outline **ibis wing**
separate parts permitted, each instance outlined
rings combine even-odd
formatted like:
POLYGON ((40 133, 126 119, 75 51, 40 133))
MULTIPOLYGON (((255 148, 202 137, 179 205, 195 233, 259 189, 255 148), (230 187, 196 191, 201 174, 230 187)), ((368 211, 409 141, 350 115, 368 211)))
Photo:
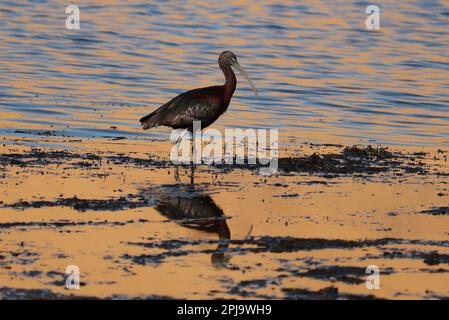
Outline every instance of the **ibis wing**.
POLYGON ((223 94, 221 86, 215 86, 204 88, 191 90, 179 95, 147 116, 141 119, 143 126, 149 128, 158 125, 168 126, 174 128, 187 128, 192 126, 193 121, 200 121, 203 123, 208 123, 212 120, 213 122, 220 114, 220 108, 223 94))

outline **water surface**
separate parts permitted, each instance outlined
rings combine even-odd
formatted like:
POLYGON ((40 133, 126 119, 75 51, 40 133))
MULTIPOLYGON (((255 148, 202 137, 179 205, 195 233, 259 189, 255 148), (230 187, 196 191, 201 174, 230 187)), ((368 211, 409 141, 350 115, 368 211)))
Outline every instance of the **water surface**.
POLYGON ((194 1, 147 2, 133 1, 77 1, 81 14, 81 30, 65 29, 65 6, 56 1, 15 1, 1 3, 0 17, 1 21, 0 131, 7 136, 22 135, 16 129, 53 130, 58 134, 79 137, 108 137, 120 135, 130 139, 146 137, 168 138, 168 130, 155 130, 143 133, 139 128, 138 119, 185 90, 224 82, 217 64, 218 54, 225 49, 234 51, 251 74, 262 96, 257 101, 246 83, 240 82, 229 111, 214 125, 218 127, 276 127, 286 136, 296 136, 306 141, 350 143, 374 143, 396 145, 448 145, 449 106, 449 4, 444 1, 385 1, 381 2, 381 30, 366 31, 364 13, 367 1, 285 1, 278 3, 267 1, 248 2, 194 1))
POLYGON ((22 1, 0 2, 0 272, 0 298, 30 298, 78 296, 128 298, 164 297, 179 298, 276 298, 359 298, 444 298, 449 296, 448 168, 449 134, 449 1, 381 1, 381 30, 368 32, 365 27, 365 1, 113 1, 77 1, 81 14, 81 30, 65 29, 65 5, 58 1, 22 1), (231 127, 280 129, 280 156, 303 159, 294 171, 280 170, 277 176, 263 177, 248 168, 197 166, 194 186, 188 184, 189 168, 180 168, 181 185, 175 180, 175 167, 166 161, 172 146, 168 143, 169 129, 141 130, 138 119, 185 90, 224 82, 216 60, 223 50, 234 51, 257 85, 261 99, 256 99, 247 84, 240 80, 229 109, 213 126, 219 129, 231 127), (343 163, 344 146, 356 144, 387 145, 395 159, 365 159, 363 168, 349 167, 344 171, 334 169, 343 163), (65 268, 74 263, 81 268, 82 289, 74 292, 65 289, 65 268), (374 264, 381 269, 381 290, 367 290, 365 267, 374 264), (335 159, 328 167, 325 158, 335 159))

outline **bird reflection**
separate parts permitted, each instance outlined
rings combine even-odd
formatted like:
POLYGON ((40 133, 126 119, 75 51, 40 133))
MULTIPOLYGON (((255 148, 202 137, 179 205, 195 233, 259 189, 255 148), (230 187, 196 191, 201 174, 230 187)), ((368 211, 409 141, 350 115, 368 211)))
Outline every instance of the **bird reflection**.
POLYGON ((175 221, 181 226, 210 233, 216 233, 221 241, 212 254, 211 261, 214 266, 221 267, 226 266, 231 257, 229 253, 225 252, 229 246, 229 242, 231 235, 223 210, 219 207, 209 195, 197 192, 192 189, 188 191, 182 190, 171 190, 158 200, 158 205, 154 208, 164 216, 171 220, 175 221))

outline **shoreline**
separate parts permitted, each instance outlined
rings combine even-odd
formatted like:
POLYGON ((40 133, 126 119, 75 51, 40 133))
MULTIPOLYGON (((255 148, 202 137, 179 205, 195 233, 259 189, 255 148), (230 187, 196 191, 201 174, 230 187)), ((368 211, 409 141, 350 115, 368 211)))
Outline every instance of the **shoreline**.
POLYGON ((449 173, 446 150, 435 148, 410 152, 376 147, 304 144, 279 159, 280 172, 270 177, 259 176, 253 166, 196 166, 194 186, 189 183, 190 166, 178 166, 182 184, 175 183, 173 166, 167 161, 163 152, 152 154, 104 151, 95 152, 15 146, 3 146, 0 158, 1 191, 0 220, 3 248, 0 253, 0 279, 4 285, 0 296, 11 298, 37 298, 50 297, 60 299, 107 298, 193 298, 358 299, 412 297, 420 298, 449 296, 443 284, 449 280, 449 234, 444 227, 449 218, 447 177, 449 173), (90 260, 88 266, 80 262, 82 288, 74 292, 64 289, 64 265, 90 260), (367 290, 364 283, 366 266, 373 263, 381 266, 382 290, 367 290), (434 282, 402 285, 397 280, 414 274, 436 278, 434 282), (13 274, 20 275, 21 280, 10 280, 13 274), (428 223, 430 232, 422 229, 428 223))

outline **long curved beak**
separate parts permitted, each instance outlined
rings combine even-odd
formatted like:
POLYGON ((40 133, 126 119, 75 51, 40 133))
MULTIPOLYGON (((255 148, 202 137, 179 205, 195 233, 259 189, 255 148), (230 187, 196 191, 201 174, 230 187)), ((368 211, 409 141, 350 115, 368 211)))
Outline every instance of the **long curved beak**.
POLYGON ((236 60, 235 62, 233 62, 232 66, 236 68, 245 78, 251 87, 256 97, 259 98, 259 96, 257 90, 255 86, 251 80, 248 74, 243 68, 236 60))

